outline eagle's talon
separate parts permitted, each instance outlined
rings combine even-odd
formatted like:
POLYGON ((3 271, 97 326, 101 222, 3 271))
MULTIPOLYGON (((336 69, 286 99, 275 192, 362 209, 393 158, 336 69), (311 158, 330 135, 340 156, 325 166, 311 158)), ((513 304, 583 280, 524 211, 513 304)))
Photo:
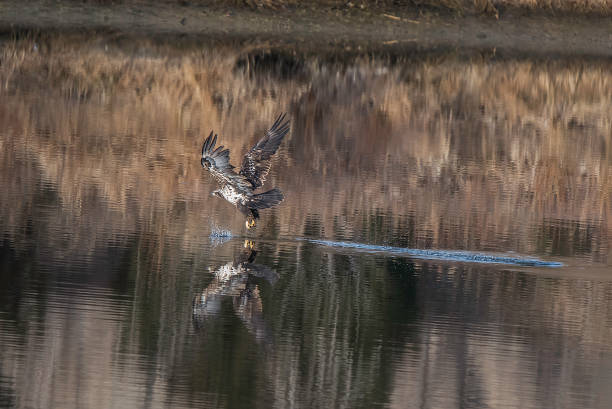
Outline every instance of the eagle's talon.
POLYGON ((254 242, 248 239, 244 241, 244 248, 252 249, 254 246, 254 242))

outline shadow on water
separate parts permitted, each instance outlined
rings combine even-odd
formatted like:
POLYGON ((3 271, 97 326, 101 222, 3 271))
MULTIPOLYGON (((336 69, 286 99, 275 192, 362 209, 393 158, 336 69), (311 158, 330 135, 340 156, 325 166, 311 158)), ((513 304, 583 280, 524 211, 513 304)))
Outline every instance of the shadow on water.
POLYGON ((10 407, 394 407, 443 408, 500 406, 534 408, 609 408, 612 365, 612 282, 610 278, 612 179, 612 66, 609 61, 491 56, 485 53, 330 54, 281 49, 250 43, 179 45, 101 35, 87 39, 77 36, 50 35, 17 39, 0 43, 0 233, 0 405, 10 407), (279 207, 264 210, 255 232, 243 233, 244 218, 224 201, 209 196, 215 184, 201 168, 198 156, 203 138, 213 128, 231 150, 233 165, 280 111, 289 111, 292 129, 273 161, 267 184, 281 188, 287 198, 279 207), (537 268, 548 262, 565 264, 560 268, 537 268), (254 251, 243 247, 245 237, 255 243, 254 251))

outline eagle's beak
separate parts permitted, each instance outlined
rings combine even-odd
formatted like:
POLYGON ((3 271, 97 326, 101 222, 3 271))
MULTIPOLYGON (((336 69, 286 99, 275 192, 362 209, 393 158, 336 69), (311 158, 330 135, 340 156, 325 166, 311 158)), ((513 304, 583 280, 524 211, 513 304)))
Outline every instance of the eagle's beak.
POLYGON ((254 219, 250 219, 252 220, 246 220, 245 223, 247 229, 250 229, 255 226, 255 222, 256 223, 254 219))

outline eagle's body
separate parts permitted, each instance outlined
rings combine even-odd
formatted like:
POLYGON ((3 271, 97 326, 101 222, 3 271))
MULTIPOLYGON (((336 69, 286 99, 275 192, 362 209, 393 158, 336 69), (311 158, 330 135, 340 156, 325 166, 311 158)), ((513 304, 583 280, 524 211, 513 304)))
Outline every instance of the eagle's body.
MULTIPOLYGON (((217 190, 221 197, 222 197, 233 205, 237 206, 240 200, 246 196, 243 194, 233 186, 229 184, 225 184, 222 188, 217 190)), ((248 192, 247 195, 248 198, 248 192)))
POLYGON ((281 191, 275 188, 266 192, 256 194, 255 190, 262 186, 271 165, 271 156, 275 153, 284 137, 289 131, 289 121, 284 121, 286 114, 281 114, 267 132, 265 136, 261 139, 245 154, 240 171, 236 173, 229 161, 229 150, 220 146, 215 149, 217 135, 212 132, 205 141, 202 150, 202 157, 201 162, 203 167, 210 171, 213 176, 221 185, 220 189, 214 191, 213 195, 223 198, 232 204, 247 217, 246 228, 253 227, 259 215, 258 210, 271 207, 281 202, 283 198, 281 191))

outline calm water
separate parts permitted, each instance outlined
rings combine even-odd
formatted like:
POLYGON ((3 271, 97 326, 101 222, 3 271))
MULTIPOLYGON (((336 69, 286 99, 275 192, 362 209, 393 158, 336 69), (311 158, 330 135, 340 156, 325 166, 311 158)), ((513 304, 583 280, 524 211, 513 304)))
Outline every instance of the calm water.
POLYGON ((598 60, 549 60, 482 55, 317 55, 260 49, 252 44, 178 46, 112 37, 51 36, 0 42, 0 356, 0 406, 26 408, 288 407, 495 408, 610 408, 612 402, 612 63, 598 60), (234 165, 280 111, 287 111, 293 128, 279 150, 266 185, 281 188, 287 199, 277 208, 263 211, 256 230, 245 232, 243 217, 227 203, 209 195, 216 185, 199 164, 202 139, 214 128, 231 151, 234 165))

